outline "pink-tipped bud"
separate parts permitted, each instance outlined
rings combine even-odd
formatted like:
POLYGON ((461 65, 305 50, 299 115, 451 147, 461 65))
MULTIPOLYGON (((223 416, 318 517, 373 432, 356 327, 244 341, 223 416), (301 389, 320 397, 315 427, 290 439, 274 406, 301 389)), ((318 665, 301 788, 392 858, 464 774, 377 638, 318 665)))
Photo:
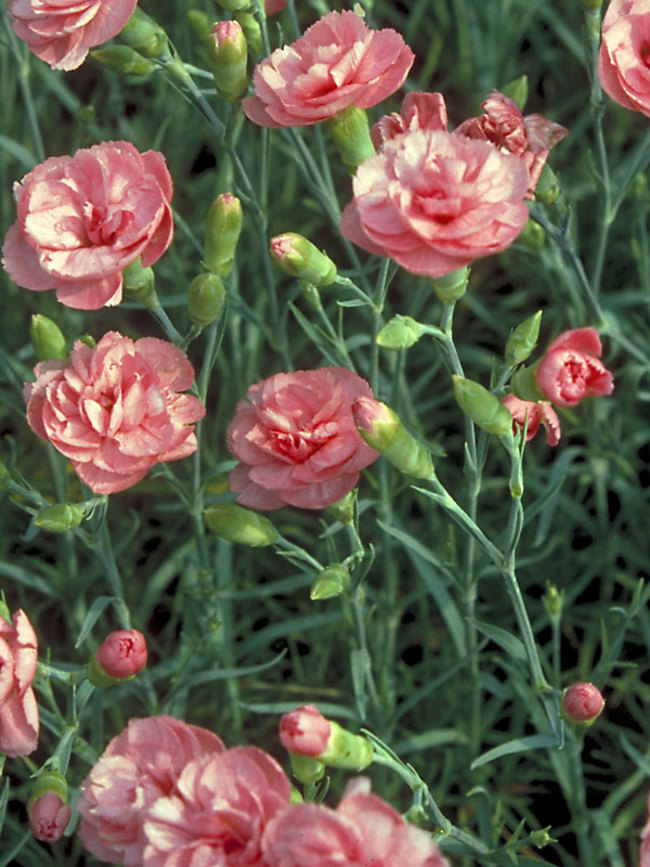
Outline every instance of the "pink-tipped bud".
POLYGON ((368 444, 382 455, 400 471, 416 478, 428 478, 435 472, 429 451, 415 439, 405 427, 396 413, 385 404, 374 399, 362 396, 356 398, 351 407, 354 422, 361 436, 368 444))
POLYGON ((230 102, 234 102, 241 97, 248 87, 247 64, 248 51, 246 39, 241 25, 235 20, 218 21, 211 29, 211 43, 212 67, 216 90, 221 97, 230 102))
POLYGON ((270 239, 270 252, 272 257, 283 270, 290 275, 306 281, 317 286, 323 286, 331 284, 337 276, 337 270, 334 263, 325 252, 320 250, 306 238, 298 233, 287 232, 270 239))
POLYGON ((592 724, 602 712, 605 702, 599 689, 591 683, 582 682, 574 684, 564 690, 561 701, 561 712, 564 719, 579 725, 588 726, 592 724))
POLYGON ((92 682, 100 686, 107 685, 113 682, 127 680, 132 678, 143 670, 147 662, 147 648, 146 641, 142 633, 136 629, 115 631, 108 636, 100 646, 94 655, 89 668, 89 676, 92 682))
POLYGON ((311 757, 316 757, 322 754, 327 748, 331 730, 330 722, 326 719, 314 705, 306 705, 284 715, 281 720, 279 732, 280 740, 284 748, 293 753, 311 757))
POLYGON ((62 836, 68 826, 71 816, 71 809, 57 792, 49 791, 34 799, 29 808, 29 826, 34 836, 37 840, 50 843, 58 841, 62 836))

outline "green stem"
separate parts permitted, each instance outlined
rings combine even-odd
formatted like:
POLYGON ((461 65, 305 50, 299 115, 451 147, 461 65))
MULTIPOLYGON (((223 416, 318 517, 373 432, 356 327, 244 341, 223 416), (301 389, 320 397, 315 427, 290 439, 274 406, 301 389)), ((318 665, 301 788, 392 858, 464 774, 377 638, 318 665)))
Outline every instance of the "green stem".
POLYGON ((130 614, 124 599, 122 581, 114 555, 107 522, 106 508, 100 518, 99 526, 95 535, 95 552, 102 565, 107 582, 114 600, 114 605, 118 619, 122 628, 131 629, 130 614))

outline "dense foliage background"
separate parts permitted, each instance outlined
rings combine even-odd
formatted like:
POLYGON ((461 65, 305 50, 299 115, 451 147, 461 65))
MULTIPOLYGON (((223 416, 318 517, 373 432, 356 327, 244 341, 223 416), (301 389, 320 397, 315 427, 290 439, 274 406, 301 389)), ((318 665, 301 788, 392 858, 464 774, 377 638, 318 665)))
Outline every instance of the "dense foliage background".
MULTIPOLYGON (((350 199, 350 180, 323 128, 265 132, 210 93, 210 78, 196 78, 227 130, 225 143, 177 85, 161 73, 129 78, 90 59, 74 73, 55 73, 18 43, 4 17, 0 42, 0 235, 16 218, 11 186, 45 156, 65 154, 104 140, 126 140, 164 153, 174 181, 175 242, 155 268, 160 301, 180 332, 187 333, 186 289, 200 268, 205 216, 215 193, 231 190, 244 198, 245 223, 235 269, 227 281, 229 304, 208 392, 199 466, 191 459, 155 470, 135 488, 111 497, 105 515, 133 624, 148 635, 151 665, 135 682, 95 693, 79 718, 66 677, 40 678, 36 685, 43 712, 41 745, 32 760, 8 760, 0 865, 93 864, 73 835, 50 848, 30 839, 24 817, 31 773, 52 753, 68 724, 77 728, 68 780, 77 787, 97 755, 131 717, 166 712, 215 730, 230 745, 255 742, 287 764, 276 737, 278 714, 308 701, 354 730, 363 725, 417 771, 447 819, 483 841, 483 855, 448 835, 440 844, 453 864, 636 865, 639 830, 646 820, 650 635, 647 576, 650 249, 648 245, 647 119, 611 103, 592 83, 593 56, 581 3, 462 0, 363 3, 368 26, 397 28, 417 56, 406 89, 443 92, 453 126, 478 113, 487 93, 525 75, 529 83, 525 113, 539 112, 572 131, 549 158, 562 190, 555 204, 532 204, 535 219, 506 254, 477 262, 455 315, 454 338, 468 376, 485 384, 500 371, 510 328, 542 309, 541 349, 561 331, 589 325, 600 330, 615 393, 560 412, 563 440, 552 452, 538 436, 524 453, 525 523, 518 548, 518 576, 547 679, 556 692, 580 679, 601 687, 607 708, 589 731, 564 731, 563 747, 538 745, 471 764, 489 750, 516 739, 548 733, 548 724, 529 676, 509 598, 498 570, 477 550, 476 648, 468 646, 464 571, 469 538, 383 460, 364 473, 359 490, 359 534, 366 549, 354 575, 355 591, 333 600, 310 602, 315 567, 277 551, 233 545, 201 530, 201 518, 176 495, 170 475, 190 492, 198 471, 203 506, 228 499, 225 428, 249 385, 278 371, 341 363, 341 348, 434 453, 439 477, 460 504, 467 503, 463 423, 442 353, 428 339, 401 353, 378 350, 373 338, 380 324, 398 313, 438 325, 442 307, 425 280, 393 270, 383 310, 343 305, 355 297, 339 284, 320 290, 325 315, 342 340, 329 340, 323 318, 297 284, 268 259, 268 237, 282 231, 299 231, 328 252, 344 275, 375 285, 378 260, 361 253, 353 260, 337 229, 333 193, 342 208, 350 199), (252 181, 262 210, 246 199, 231 153, 235 151, 252 181), (548 827, 553 840, 539 849, 529 834, 548 827), (203 567, 197 546, 207 545, 210 569, 203 567)), ((0 577, 9 606, 25 608, 38 633, 42 659, 62 671, 77 670, 116 622, 113 607, 93 604, 108 593, 100 534, 102 507, 76 531, 58 535, 39 531, 30 518, 45 502, 81 501, 86 495, 65 460, 28 430, 20 391, 35 363, 28 330, 32 313, 51 316, 70 341, 115 329, 132 337, 165 335, 157 321, 135 300, 87 314, 58 305, 52 293, 25 292, 0 272, 0 455, 14 482, 1 494, 0 577)), ((327 513, 287 508, 269 515, 282 534, 323 564, 340 561, 350 552, 346 529, 327 513)), ((497 543, 505 537, 510 501, 506 452, 490 443, 478 506, 478 523, 497 543)), ((207 59, 182 3, 141 3, 164 26, 185 62, 205 69, 207 59)), ((350 8, 349 4, 290 0, 288 10, 267 20, 269 47, 281 46, 330 9, 350 8)), ((373 789, 402 811, 412 806, 412 792, 394 771, 371 767, 373 789)), ((207 331, 186 350, 198 374, 206 356, 207 331)), ((226 15, 206 0, 190 7, 212 19, 226 15)), ((369 112, 372 119, 399 107, 398 95, 369 112)), ((436 831, 431 814, 424 809, 410 817, 436 831)), ((331 787, 340 793, 346 776, 335 772, 331 787)))

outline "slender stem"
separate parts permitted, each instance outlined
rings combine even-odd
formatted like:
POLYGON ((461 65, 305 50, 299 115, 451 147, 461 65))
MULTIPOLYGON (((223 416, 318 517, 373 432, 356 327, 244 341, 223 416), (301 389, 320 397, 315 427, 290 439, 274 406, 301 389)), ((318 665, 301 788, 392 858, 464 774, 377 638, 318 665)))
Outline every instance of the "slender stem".
POLYGON ((122 581, 114 554, 108 528, 106 509, 101 516, 99 526, 95 535, 95 551, 102 565, 111 593, 114 598, 114 606, 122 628, 131 629, 130 614, 124 599, 122 581))

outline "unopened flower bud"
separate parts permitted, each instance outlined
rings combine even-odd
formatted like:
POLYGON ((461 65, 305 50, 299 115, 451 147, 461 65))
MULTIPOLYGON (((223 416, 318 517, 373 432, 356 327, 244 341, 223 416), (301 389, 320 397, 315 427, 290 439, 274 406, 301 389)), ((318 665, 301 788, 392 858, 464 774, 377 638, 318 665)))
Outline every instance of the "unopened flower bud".
POLYGON ((350 582, 350 577, 349 570, 341 564, 332 564, 321 571, 312 584, 310 592, 310 598, 312 601, 323 600, 337 597, 346 590, 350 582))
POLYGON ((144 57, 148 58, 165 60, 170 57, 169 44, 167 35, 160 25, 140 9, 136 7, 135 11, 119 35, 120 39, 133 49, 144 57))
POLYGON ((92 657, 87 669, 88 679, 96 686, 106 686, 116 683, 131 680, 146 667, 148 653, 146 640, 143 634, 137 629, 118 630, 108 635, 92 657))
POLYGON ((356 489, 352 489, 349 493, 339 500, 325 507, 325 511, 335 519, 344 524, 349 523, 353 520, 355 512, 356 498, 356 489))
POLYGON ((528 79, 526 73, 506 84, 501 90, 503 94, 516 102, 522 112, 528 99, 528 79))
POLYGON ((506 362, 510 365, 516 365, 525 361, 535 349, 538 339, 542 315, 542 311, 540 310, 512 329, 508 338, 506 345, 505 354, 506 362))
POLYGON ((546 233, 543 227, 529 216, 522 230, 517 238, 517 243, 533 250, 538 250, 543 247, 546 239, 546 233))
POLYGON ((221 279, 216 273, 203 273, 193 279, 188 289, 188 312, 193 325, 203 328, 209 325, 217 319, 221 313, 226 299, 226 291, 221 279))
POLYGON ((230 102, 234 102, 240 98, 248 87, 247 64, 248 53, 246 39, 241 25, 235 20, 218 21, 212 28, 210 44, 213 76, 217 93, 224 99, 230 102))
POLYGON ((510 413, 497 396, 493 394, 478 383, 454 374, 453 379, 455 397, 458 404, 463 411, 475 424, 488 433, 503 437, 512 432, 512 417, 510 413))
POLYGON ((324 776, 325 770, 325 765, 316 759, 290 752, 289 757, 293 776, 304 785, 308 785, 319 781, 324 776))
POLYGON ((90 56, 106 68, 123 74, 143 77, 153 72, 157 68, 155 63, 145 57, 127 45, 108 45, 90 52, 90 56))
POLYGON ((41 841, 50 843, 58 841, 62 836, 68 825, 71 817, 71 809, 67 803, 67 784, 63 776, 57 771, 51 771, 42 774, 38 777, 28 803, 29 826, 35 838, 41 841))
POLYGON ((237 12, 236 19, 241 26, 244 33, 250 54, 256 56, 261 56, 263 52, 263 39, 260 24, 254 14, 247 12, 237 12))
POLYGON ((143 267, 140 258, 138 258, 123 270, 123 285, 125 293, 134 299, 146 304, 148 300, 152 298, 154 291, 155 278, 153 269, 150 267, 143 267))
POLYGON ((599 689, 590 682, 575 683, 564 690, 561 700, 561 714, 564 719, 581 726, 589 726, 593 724, 604 708, 605 702, 599 689))
POLYGON ((57 533, 61 533, 74 529, 80 525, 84 518, 84 511, 82 506, 74 503, 58 503, 46 508, 34 518, 34 524, 38 527, 47 531, 57 533))
POLYGON ((564 591, 559 591, 556 585, 548 582, 546 592, 542 598, 542 602, 551 622, 555 623, 559 623, 563 607, 564 597, 564 591))
POLYGON ((234 12, 242 11, 248 9, 251 4, 251 0, 216 0, 217 4, 227 11, 234 12))
POLYGON ((239 198, 229 192, 219 194, 212 203, 206 219, 204 254, 205 264, 209 270, 221 277, 227 276, 232 268, 236 248, 241 231, 243 218, 241 202, 239 198))
POLYGON ((359 165, 369 158, 375 156, 376 152, 371 140, 368 119, 365 110, 356 106, 352 105, 342 111, 329 120, 328 124, 333 139, 342 161, 351 174, 355 173, 359 165))
POLYGON ((372 761, 374 752, 371 742, 364 737, 351 733, 332 720, 326 719, 314 705, 307 705, 299 708, 283 716, 280 726, 280 741, 290 752, 315 760, 329 766, 358 771, 368 766, 372 761))
POLYGON ((434 468, 430 453, 408 431, 397 414, 387 405, 373 399, 361 396, 357 398, 352 405, 352 412, 355 424, 365 442, 381 454, 400 471, 416 478, 431 478, 434 468))
POLYGON ((558 841, 550 835, 549 832, 551 826, 547 826, 546 828, 533 830, 530 834, 530 843, 536 848, 542 848, 552 843, 558 841))
POLYGON ((433 278, 431 282, 435 293, 440 300, 447 305, 452 305, 466 294, 470 271, 469 267, 464 267, 440 277, 433 278))
POLYGON ((204 520, 209 529, 221 537, 229 541, 243 544, 253 547, 262 547, 272 544, 279 538, 279 534, 271 521, 258 513, 235 504, 216 504, 204 509, 204 520))
POLYGON ((30 336, 35 355, 38 361, 48 361, 54 359, 66 360, 68 355, 65 337, 57 325, 49 318, 40 314, 35 314, 31 316, 30 331, 30 336))
POLYGON ((546 204, 554 204, 560 196, 561 192, 561 187, 559 179, 557 175, 551 168, 547 162, 543 168, 541 175, 535 188, 535 199, 546 204))
POLYGON ((270 242, 270 253, 279 266, 290 275, 318 286, 330 285, 337 277, 337 270, 334 263, 325 252, 320 250, 306 238, 296 233, 288 232, 272 238, 270 242))
POLYGON ((379 346, 386 349, 395 350, 402 350, 407 349, 414 345, 422 336, 426 330, 415 320, 411 317, 398 314, 388 321, 380 330, 376 337, 376 341, 379 346))

